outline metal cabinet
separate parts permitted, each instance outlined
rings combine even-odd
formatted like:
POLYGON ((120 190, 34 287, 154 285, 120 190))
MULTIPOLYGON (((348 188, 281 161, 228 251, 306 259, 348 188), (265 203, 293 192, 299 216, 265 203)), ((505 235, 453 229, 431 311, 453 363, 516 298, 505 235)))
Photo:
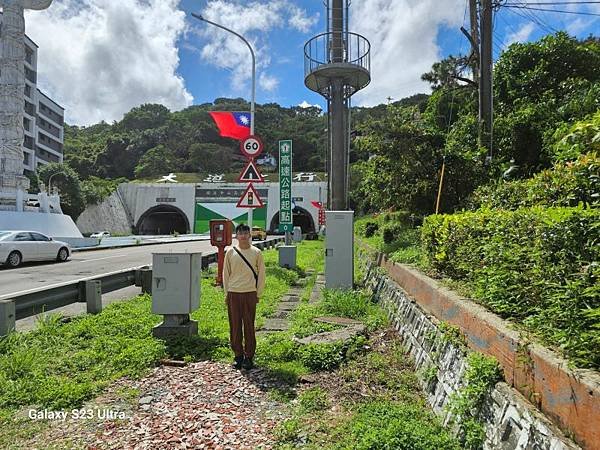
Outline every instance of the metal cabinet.
POLYGON ((201 253, 153 253, 152 280, 152 312, 156 314, 170 315, 179 314, 188 314, 199 308, 201 289, 201 253))
POLYGON ((349 289, 353 288, 353 280, 354 262, 353 258, 354 246, 353 221, 354 211, 326 211, 326 251, 325 266, 326 288, 331 289, 349 289))

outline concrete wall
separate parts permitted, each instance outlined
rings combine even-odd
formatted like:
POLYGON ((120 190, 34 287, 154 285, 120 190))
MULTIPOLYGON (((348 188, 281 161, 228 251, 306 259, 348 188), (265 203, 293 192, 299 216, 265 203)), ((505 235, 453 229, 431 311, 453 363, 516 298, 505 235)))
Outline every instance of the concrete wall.
POLYGON ((114 234, 131 234, 131 225, 126 211, 121 201, 117 192, 113 192, 110 196, 98 204, 88 206, 82 214, 78 218, 76 222, 77 226, 82 233, 92 233, 100 231, 108 231, 114 234))
POLYGON ((119 189, 127 207, 136 226, 137 226, 142 215, 151 208, 162 204, 178 208, 186 215, 189 224, 193 227, 195 210, 195 184, 164 184, 144 184, 128 183, 119 185, 119 189), (166 199, 175 200, 170 202, 157 201, 157 199, 166 199))
POLYGON ((18 230, 37 231, 54 238, 64 237, 75 238, 81 238, 82 235, 70 216, 61 214, 32 212, 0 211, 0 230, 18 230))
MULTIPOLYGON (((464 374, 467 367, 466 352, 446 339, 438 327, 440 322, 434 317, 426 313, 414 299, 394 281, 381 271, 377 271, 374 263, 366 276, 367 283, 401 335, 407 348, 414 359, 418 372, 422 377, 433 368, 436 377, 421 380, 430 404, 436 413, 442 417, 447 425, 451 418, 446 407, 452 395, 464 385, 464 374)), ((484 448, 489 450, 528 449, 570 450, 580 448, 566 437, 551 421, 542 414, 520 394, 505 383, 498 383, 487 396, 480 417, 484 424, 486 435, 484 448)), ((591 441, 586 448, 594 449, 598 448, 598 442, 591 441)))
POLYGON ((470 348, 496 358, 503 369, 506 382, 534 404, 536 408, 585 448, 600 450, 600 373, 591 370, 571 369, 569 362, 545 348, 522 339, 517 331, 502 319, 470 300, 462 298, 440 285, 436 281, 405 265, 395 263, 387 259, 384 255, 378 254, 377 262, 389 275, 424 312, 439 320, 460 328, 470 348))

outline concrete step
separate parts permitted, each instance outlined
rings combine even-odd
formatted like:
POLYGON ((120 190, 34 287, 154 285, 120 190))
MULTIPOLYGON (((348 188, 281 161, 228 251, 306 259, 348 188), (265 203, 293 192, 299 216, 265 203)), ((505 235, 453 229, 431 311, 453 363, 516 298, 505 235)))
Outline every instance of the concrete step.
POLYGON ((289 329, 289 322, 287 319, 267 318, 264 325, 261 329, 261 331, 284 331, 289 329))
POLYGON ((299 301, 288 301, 286 302, 281 302, 278 306, 278 311, 292 311, 298 307, 299 301))
POLYGON ((362 325, 362 322, 350 318, 344 317, 324 316, 322 317, 318 317, 313 319, 314 321, 319 322, 332 324, 339 325, 349 326, 354 325, 362 325))
POLYGON ((347 341, 364 332, 366 326, 362 325, 354 325, 341 329, 328 332, 324 332, 305 337, 306 338, 297 338, 293 339, 302 344, 328 344, 340 341, 347 341))

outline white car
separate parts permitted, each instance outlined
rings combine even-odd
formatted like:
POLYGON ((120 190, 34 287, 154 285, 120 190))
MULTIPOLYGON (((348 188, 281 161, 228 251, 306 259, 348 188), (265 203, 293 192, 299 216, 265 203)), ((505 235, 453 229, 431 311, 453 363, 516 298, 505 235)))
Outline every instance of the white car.
POLYGON ((107 231, 104 231, 100 232, 94 233, 89 236, 92 238, 99 238, 101 239, 106 237, 110 237, 112 235, 107 231))
POLYGON ((0 231, 0 263, 10 267, 16 267, 24 262, 50 260, 61 262, 67 261, 71 254, 71 249, 68 243, 55 240, 41 233, 32 231, 0 231))

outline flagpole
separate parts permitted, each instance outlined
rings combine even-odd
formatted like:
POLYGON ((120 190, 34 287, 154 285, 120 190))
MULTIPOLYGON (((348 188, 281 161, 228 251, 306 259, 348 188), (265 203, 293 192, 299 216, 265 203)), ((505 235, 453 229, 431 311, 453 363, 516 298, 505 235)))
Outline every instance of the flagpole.
MULTIPOLYGON (((229 32, 240 38, 247 46, 250 51, 252 59, 252 84, 250 120, 250 134, 254 135, 255 100, 256 87, 256 62, 254 50, 248 41, 240 34, 224 26, 211 21, 198 14, 192 13, 191 15, 199 20, 203 21, 229 32)), ((253 212, 253 208, 249 208, 248 215, 248 225, 252 231, 253 212)))

